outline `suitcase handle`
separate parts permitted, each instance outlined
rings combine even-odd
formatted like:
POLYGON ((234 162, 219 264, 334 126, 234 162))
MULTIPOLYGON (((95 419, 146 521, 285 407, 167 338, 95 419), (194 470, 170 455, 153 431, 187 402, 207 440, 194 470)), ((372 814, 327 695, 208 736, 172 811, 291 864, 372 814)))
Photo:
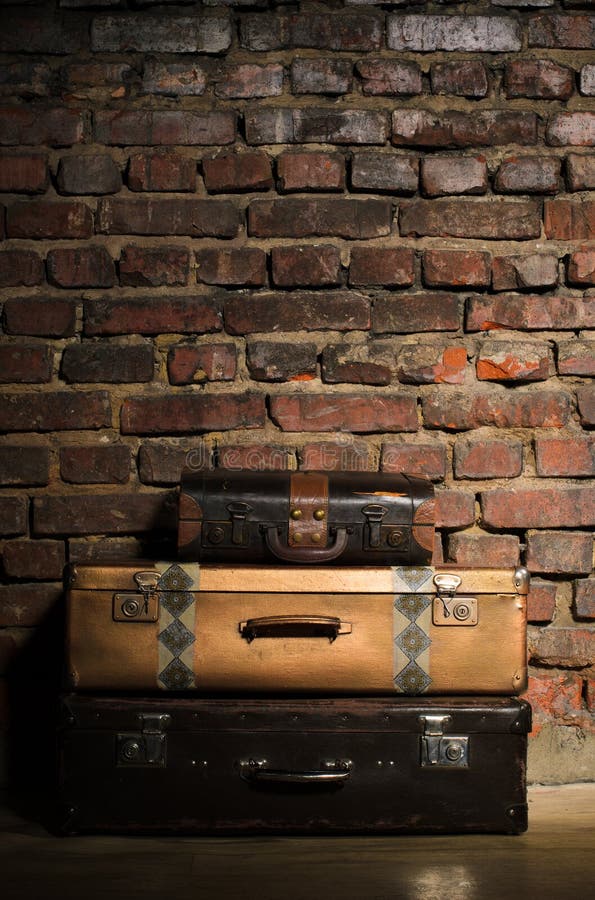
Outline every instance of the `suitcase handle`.
POLYGON ((246 639, 249 643, 257 637, 327 637, 331 643, 341 634, 348 634, 352 632, 352 623, 343 622, 337 617, 302 615, 283 615, 254 618, 239 622, 239 630, 242 637, 246 639))
POLYGON ((241 762, 239 767, 240 777, 246 781, 274 784, 287 784, 320 785, 324 786, 342 784, 350 778, 352 771, 352 760, 335 760, 323 763, 323 768, 316 770, 297 771, 268 769, 266 765, 266 760, 252 760, 241 762))
POLYGON ((309 547, 290 547, 286 544, 282 543, 276 526, 270 526, 266 532, 266 541, 268 549, 277 557, 283 561, 309 563, 315 564, 335 559, 343 553, 347 546, 348 536, 346 529, 337 529, 335 541, 330 547, 323 548, 309 547))

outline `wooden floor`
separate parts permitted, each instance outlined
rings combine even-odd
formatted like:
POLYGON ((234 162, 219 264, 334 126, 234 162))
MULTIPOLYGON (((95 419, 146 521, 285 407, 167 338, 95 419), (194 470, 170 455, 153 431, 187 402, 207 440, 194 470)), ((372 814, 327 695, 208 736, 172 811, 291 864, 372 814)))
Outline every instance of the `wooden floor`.
POLYGON ((54 838, 36 824, 0 811, 0 896, 5 900, 21 898, 76 900, 153 900, 229 900, 323 900, 517 900, 521 898, 560 900, 593 896, 595 881, 595 783, 557 787, 532 787, 529 792, 530 830, 521 836, 422 836, 327 838, 254 838, 144 838, 109 836, 54 838))

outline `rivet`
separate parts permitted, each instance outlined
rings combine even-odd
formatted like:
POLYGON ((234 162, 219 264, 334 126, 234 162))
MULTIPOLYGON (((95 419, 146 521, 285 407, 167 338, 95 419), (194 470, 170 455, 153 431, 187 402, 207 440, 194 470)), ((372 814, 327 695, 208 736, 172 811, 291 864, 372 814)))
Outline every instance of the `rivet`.
POLYGON ((325 518, 325 510, 323 509, 316 509, 313 514, 314 519, 319 521, 325 518))
POLYGON ((303 514, 302 510, 300 509, 293 509, 290 514, 291 518, 294 520, 298 520, 302 518, 303 514))
POLYGON ((320 543, 321 541, 321 536, 319 533, 316 533, 312 534, 311 539, 313 543, 320 543))
POLYGON ((296 533, 293 537, 293 541, 296 543, 301 543, 303 539, 303 535, 300 533, 296 533))

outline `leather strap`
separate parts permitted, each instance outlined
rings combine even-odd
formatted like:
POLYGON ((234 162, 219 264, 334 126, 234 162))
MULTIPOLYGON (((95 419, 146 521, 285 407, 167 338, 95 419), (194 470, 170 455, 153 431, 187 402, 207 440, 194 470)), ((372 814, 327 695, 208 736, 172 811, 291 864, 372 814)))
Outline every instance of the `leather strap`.
POLYGON ((290 497, 288 539, 289 547, 304 550, 309 548, 316 549, 326 548, 328 541, 328 477, 322 473, 311 473, 297 472, 290 475, 290 497))

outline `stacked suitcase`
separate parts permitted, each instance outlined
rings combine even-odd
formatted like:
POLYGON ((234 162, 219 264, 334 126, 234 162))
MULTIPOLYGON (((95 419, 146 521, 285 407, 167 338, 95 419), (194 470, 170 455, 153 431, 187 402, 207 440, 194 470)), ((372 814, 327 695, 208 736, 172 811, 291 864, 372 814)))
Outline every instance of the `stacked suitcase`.
POLYGON ((173 561, 74 566, 68 572, 67 649, 69 692, 63 696, 60 753, 61 829, 66 832, 105 831, 216 833, 522 832, 527 826, 525 767, 530 707, 517 697, 526 683, 526 570, 432 566, 434 511, 432 485, 424 479, 374 473, 261 473, 217 471, 183 478, 180 491, 179 558, 173 561))

